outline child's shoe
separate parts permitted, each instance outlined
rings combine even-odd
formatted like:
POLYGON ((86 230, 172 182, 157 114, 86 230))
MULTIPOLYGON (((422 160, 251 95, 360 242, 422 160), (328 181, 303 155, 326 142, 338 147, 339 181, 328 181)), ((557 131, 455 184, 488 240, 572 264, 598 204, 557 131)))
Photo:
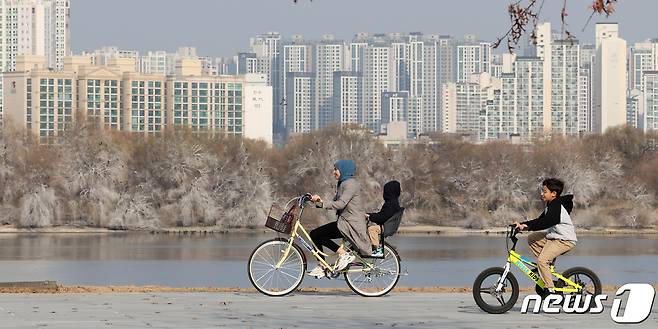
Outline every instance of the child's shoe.
POLYGON ((383 247, 378 247, 372 252, 371 257, 375 257, 380 258, 384 257, 384 252, 383 247))

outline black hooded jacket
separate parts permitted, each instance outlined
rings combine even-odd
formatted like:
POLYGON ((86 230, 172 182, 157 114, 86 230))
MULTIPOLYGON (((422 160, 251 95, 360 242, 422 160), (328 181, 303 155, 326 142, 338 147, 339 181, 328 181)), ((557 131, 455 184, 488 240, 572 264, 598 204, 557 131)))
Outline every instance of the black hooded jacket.
POLYGON ((550 202, 548 202, 546 206, 547 210, 541 214, 538 218, 521 223, 528 226, 528 231, 538 231, 547 229, 560 223, 561 219, 561 205, 570 214, 573 208, 573 195, 564 195, 557 198, 550 202))
POLYGON ((384 185, 383 192, 384 203, 379 212, 375 213, 368 213, 370 221, 380 225, 382 225, 395 214, 401 210, 399 203, 399 198, 401 193, 401 189, 399 181, 390 181, 384 185))

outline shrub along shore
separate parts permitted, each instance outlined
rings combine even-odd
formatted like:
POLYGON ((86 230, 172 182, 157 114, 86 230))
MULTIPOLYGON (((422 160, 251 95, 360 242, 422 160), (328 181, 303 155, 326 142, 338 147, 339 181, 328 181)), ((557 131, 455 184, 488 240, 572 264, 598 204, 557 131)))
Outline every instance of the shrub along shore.
MULTIPOLYGON (((575 194, 574 223, 579 229, 624 228, 632 230, 658 228, 658 136, 630 128, 612 129, 605 134, 580 137, 552 137, 521 144, 505 142, 471 143, 452 136, 436 134, 423 142, 392 150, 385 148, 369 131, 356 127, 333 127, 292 138, 285 147, 271 147, 261 142, 237 138, 210 136, 183 129, 175 129, 150 137, 99 129, 95 123, 78 122, 52 145, 40 145, 23 131, 12 131, 7 124, 0 135, 0 225, 19 228, 84 227, 95 229, 163 231, 200 227, 208 231, 234 231, 239 228, 262 228, 271 203, 283 204, 291 197, 307 192, 316 193, 326 198, 332 197, 336 183, 332 176, 333 163, 338 159, 351 158, 357 162, 357 178, 361 184, 366 209, 373 212, 382 205, 382 186, 389 180, 399 180, 402 187, 401 203, 407 208, 404 219, 405 227, 450 227, 480 230, 505 226, 508 222, 536 217, 543 209, 538 193, 542 179, 556 176, 566 182, 566 193, 575 194)), ((309 228, 334 219, 334 214, 309 207, 303 218, 309 228)))

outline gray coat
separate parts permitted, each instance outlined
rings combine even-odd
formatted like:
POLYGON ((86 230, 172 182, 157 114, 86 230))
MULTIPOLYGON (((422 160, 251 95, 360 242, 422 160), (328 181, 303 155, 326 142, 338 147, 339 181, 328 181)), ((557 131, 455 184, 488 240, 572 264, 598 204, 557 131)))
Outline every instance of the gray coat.
POLYGON ((333 201, 328 201, 323 204, 324 208, 335 210, 338 216, 337 222, 338 228, 345 237, 351 241, 362 255, 367 255, 371 253, 371 246, 369 238, 367 234, 367 228, 364 209, 361 197, 361 185, 356 179, 352 178, 341 183, 338 189, 335 197, 333 201))

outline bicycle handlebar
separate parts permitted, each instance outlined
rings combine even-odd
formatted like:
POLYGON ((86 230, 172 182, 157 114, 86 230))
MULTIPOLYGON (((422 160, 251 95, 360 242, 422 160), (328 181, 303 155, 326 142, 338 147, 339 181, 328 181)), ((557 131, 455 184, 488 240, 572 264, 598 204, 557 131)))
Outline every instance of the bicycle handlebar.
POLYGON ((305 193, 301 195, 293 198, 288 201, 285 206, 286 210, 292 201, 298 200, 298 206, 302 207, 304 203, 308 201, 310 201, 311 195, 310 193, 305 193))
POLYGON ((513 243, 513 245, 511 249, 510 249, 508 243, 507 245, 507 249, 510 250, 515 250, 516 245, 518 241, 518 239, 516 236, 517 234, 521 232, 522 231, 517 229, 515 224, 511 224, 509 225, 510 229, 507 234, 507 236, 513 243))

